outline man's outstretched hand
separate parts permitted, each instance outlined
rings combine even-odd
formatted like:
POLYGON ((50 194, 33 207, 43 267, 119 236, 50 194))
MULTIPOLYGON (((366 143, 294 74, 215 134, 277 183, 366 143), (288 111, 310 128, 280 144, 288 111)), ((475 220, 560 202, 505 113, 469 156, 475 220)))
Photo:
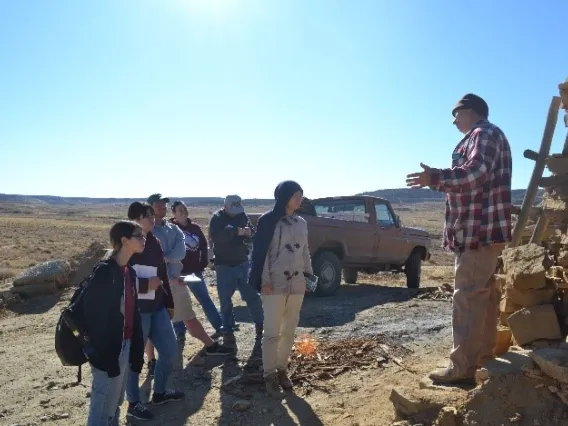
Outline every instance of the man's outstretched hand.
POLYGON ((423 172, 418 172, 407 175, 406 183, 408 187, 415 188, 422 188, 431 185, 431 172, 432 168, 422 163, 419 165, 423 168, 423 172))

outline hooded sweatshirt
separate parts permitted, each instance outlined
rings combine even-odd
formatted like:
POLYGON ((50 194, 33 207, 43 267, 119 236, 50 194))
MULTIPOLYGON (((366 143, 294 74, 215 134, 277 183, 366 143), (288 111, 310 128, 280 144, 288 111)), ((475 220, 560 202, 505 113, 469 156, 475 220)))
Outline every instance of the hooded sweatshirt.
MULTIPOLYGON (((256 232, 253 239, 253 250, 251 260, 251 269, 249 275, 249 284, 258 291, 260 292, 263 278, 262 277, 266 259, 268 253, 277 228, 281 220, 286 217, 286 206, 294 194, 298 191, 302 191, 301 185, 293 181, 284 181, 277 186, 274 193, 275 201, 275 205, 272 210, 264 214, 259 218, 256 232)), ((301 274, 304 271, 297 271, 301 274)), ((311 264, 309 268, 311 271, 311 264)))
POLYGON ((184 234, 185 238, 185 256, 182 261, 183 266, 182 275, 186 275, 194 273, 200 273, 207 267, 208 261, 208 245, 207 240, 200 227, 189 219, 187 226, 183 226, 173 218, 169 220, 173 224, 178 226, 184 234))

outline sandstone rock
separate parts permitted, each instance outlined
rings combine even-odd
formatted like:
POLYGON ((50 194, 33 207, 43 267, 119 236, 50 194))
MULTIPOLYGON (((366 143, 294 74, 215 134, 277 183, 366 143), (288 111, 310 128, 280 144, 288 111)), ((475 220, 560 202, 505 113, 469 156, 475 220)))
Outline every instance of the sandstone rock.
POLYGON ((54 260, 52 261, 44 262, 27 269, 13 282, 14 287, 26 286, 35 284, 54 283, 61 288, 67 285, 71 271, 71 265, 65 260, 54 260))
POLYGON ((434 425, 441 426, 457 426, 459 423, 458 410, 454 407, 443 407, 439 414, 439 415, 434 425))
POLYGON ((522 374, 524 368, 532 368, 534 364, 530 357, 530 351, 522 350, 505 352, 501 357, 490 360, 480 369, 475 373, 475 380, 478 385, 494 377, 509 374, 522 374))
POLYGON ((546 252, 544 248, 536 244, 529 244, 513 248, 509 248, 504 250, 502 255, 503 259, 504 270, 507 275, 507 285, 521 290, 534 289, 539 289, 545 286, 545 270, 544 263, 546 252))
POLYGON ((393 404, 396 411, 404 416, 412 416, 430 410, 440 410, 443 406, 443 404, 437 402, 426 400, 416 396, 405 393, 400 390, 393 389, 390 396, 390 400, 393 404))
POLYGON ((532 352, 531 357, 533 360, 546 375, 564 384, 568 384, 568 350, 555 348, 544 348, 532 352))
POLYGON ((494 355, 499 356, 508 351, 508 350, 512 343, 512 333, 508 327, 498 327, 497 336, 496 342, 494 350, 494 355))
POLYGON ((501 299, 501 300, 499 308, 501 313, 511 314, 523 308, 523 306, 519 304, 515 303, 510 299, 506 297, 505 297, 501 299))
POLYGON ((553 305, 536 305, 538 306, 527 307, 520 310, 509 316, 508 323, 516 343, 521 346, 530 343, 535 340, 540 339, 559 339, 562 337, 557 317, 553 305))
POLYGON ((545 288, 534 290, 520 290, 514 287, 507 288, 505 292, 505 297, 515 305, 520 305, 524 307, 528 307, 536 305, 546 304, 550 304, 552 300, 556 290, 547 286, 545 288))
POLYGON ((46 295, 53 294, 59 290, 57 282, 45 282, 41 283, 22 285, 15 287, 13 287, 9 290, 14 294, 23 298, 29 298, 46 295))

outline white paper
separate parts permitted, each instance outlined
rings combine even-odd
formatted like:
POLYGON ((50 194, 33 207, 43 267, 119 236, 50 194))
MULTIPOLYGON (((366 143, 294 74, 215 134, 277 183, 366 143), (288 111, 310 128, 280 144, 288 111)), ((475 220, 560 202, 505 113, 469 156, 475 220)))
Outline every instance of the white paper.
MULTIPOLYGON (((137 277, 137 287, 139 291, 138 278, 152 278, 157 276, 157 267, 145 265, 136 264, 132 266, 136 273, 137 277)), ((143 294, 138 291, 138 299, 151 300, 155 300, 155 290, 149 290, 148 292, 143 294)))
POLYGON ((196 283, 201 282, 201 279, 194 274, 191 274, 184 277, 183 278, 184 283, 196 283))

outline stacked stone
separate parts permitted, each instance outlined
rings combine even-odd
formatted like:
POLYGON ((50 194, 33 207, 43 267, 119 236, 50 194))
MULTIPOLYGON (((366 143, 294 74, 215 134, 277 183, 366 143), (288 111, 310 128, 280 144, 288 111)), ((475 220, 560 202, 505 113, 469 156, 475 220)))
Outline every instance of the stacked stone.
POLYGON ((529 244, 513 248, 505 249, 502 255, 502 273, 497 276, 497 285, 501 293, 498 341, 495 350, 497 356, 504 352, 513 344, 520 346, 529 344, 537 340, 545 339, 550 340, 561 339, 562 335, 556 307, 561 299, 562 294, 559 290, 559 280, 552 277, 557 273, 558 264, 556 256, 551 256, 545 247, 534 244, 529 244))

